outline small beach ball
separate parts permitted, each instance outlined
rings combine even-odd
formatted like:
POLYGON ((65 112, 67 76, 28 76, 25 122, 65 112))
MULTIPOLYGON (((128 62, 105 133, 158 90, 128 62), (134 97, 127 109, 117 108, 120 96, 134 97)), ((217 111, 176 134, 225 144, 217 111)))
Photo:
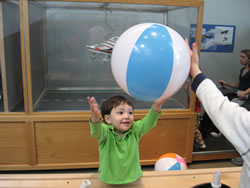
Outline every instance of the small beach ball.
POLYGON ((190 56, 188 48, 183 38, 174 30, 164 25, 156 23, 143 23, 131 27, 120 36, 112 52, 111 63, 112 72, 117 83, 126 93, 133 97, 143 101, 154 101, 160 98, 168 98, 175 94, 183 85, 188 76, 190 67, 190 56))
POLYGON ((174 153, 167 153, 163 155, 156 161, 155 166, 155 171, 164 171, 181 170, 185 170, 187 169, 187 165, 184 159, 180 156, 174 153))

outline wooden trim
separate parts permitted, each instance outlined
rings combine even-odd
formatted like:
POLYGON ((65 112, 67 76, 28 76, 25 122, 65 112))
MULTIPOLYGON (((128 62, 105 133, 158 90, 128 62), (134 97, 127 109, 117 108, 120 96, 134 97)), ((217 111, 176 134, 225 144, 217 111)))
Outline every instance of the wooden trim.
POLYGON ((75 163, 51 164, 47 164, 31 165, 33 166, 27 165, 1 165, 1 171, 5 171, 22 170, 51 170, 58 169, 56 170, 65 169, 72 169, 89 168, 98 168, 99 166, 99 162, 88 163, 84 162, 82 163, 75 163))
POLYGON ((36 165, 37 165, 37 161, 36 146, 36 142, 34 126, 33 122, 29 122, 31 121, 27 122, 26 121, 27 133, 27 141, 29 156, 29 164, 33 166, 36 165))
MULTIPOLYGON (((25 121, 23 120, 32 121, 88 121, 90 117, 90 113, 91 112, 87 111, 85 112, 81 112, 77 113, 73 112, 69 112, 55 113, 51 112, 35 114, 24 116, 23 113, 0 113, 0 122, 6 122, 25 121)), ((194 121, 196 121, 196 117, 197 113, 193 112, 189 111, 191 112, 180 112, 182 113, 176 112, 165 112, 158 118, 162 120, 165 119, 177 119, 175 118, 183 119, 190 118, 190 115, 194 117, 194 121)), ((135 119, 139 119, 143 117, 147 114, 148 111, 144 111, 143 113, 139 113, 135 112, 135 119)))
POLYGON ((228 153, 228 152, 221 153, 199 154, 195 154, 193 153, 192 157, 192 161, 198 161, 213 160, 227 159, 231 159, 237 157, 239 157, 240 156, 237 151, 233 152, 228 153))
POLYGON ((190 135, 191 138, 187 140, 186 144, 188 144, 186 145, 190 147, 187 147, 188 151, 187 149, 187 154, 190 154, 186 160, 185 158, 186 162, 192 162, 192 153, 193 149, 194 137, 195 127, 197 118, 196 117, 196 113, 193 117, 192 116, 190 120, 189 124, 190 122, 189 128, 187 134, 190 135))
MULTIPOLYGON (((100 0, 53 0, 56 2, 92 2, 109 3, 119 3, 136 4, 144 4, 161 5, 177 6, 194 7, 199 7, 203 4, 203 0, 177 0, 179 1, 173 0, 135 0, 137 1, 131 0, 104 0, 106 1, 100 0)), ((44 1, 48 1, 46 0, 40 0, 41 2, 44 1)))
POLYGON ((27 100, 25 100, 29 103, 25 105, 28 107, 28 112, 26 113, 30 114, 33 110, 32 90, 32 88, 31 72, 30 53, 30 40, 29 35, 30 37, 29 30, 29 18, 28 11, 29 13, 28 4, 28 0, 23 0, 23 3, 21 9, 26 10, 22 12, 23 21, 22 24, 23 30, 25 30, 25 31, 22 36, 24 36, 25 40, 22 41, 25 41, 25 45, 23 45, 25 50, 23 54, 22 55, 26 57, 26 71, 27 69, 26 76, 26 81, 27 79, 26 87, 28 88, 27 91, 27 100))
POLYGON ((201 39, 202 37, 202 33, 203 17, 204 7, 204 3, 202 3, 202 4, 199 8, 198 14, 197 27, 196 38, 196 42, 198 46, 198 52, 200 56, 201 39))
POLYGON ((24 40, 25 40, 24 34, 25 36, 24 29, 24 18, 23 5, 23 1, 20 1, 19 7, 20 21, 20 32, 21 48, 21 52, 22 70, 23 87, 24 103, 24 108, 26 116, 28 113, 28 105, 27 101, 28 99, 28 92, 26 76, 27 75, 26 68, 25 49, 25 44, 24 40))

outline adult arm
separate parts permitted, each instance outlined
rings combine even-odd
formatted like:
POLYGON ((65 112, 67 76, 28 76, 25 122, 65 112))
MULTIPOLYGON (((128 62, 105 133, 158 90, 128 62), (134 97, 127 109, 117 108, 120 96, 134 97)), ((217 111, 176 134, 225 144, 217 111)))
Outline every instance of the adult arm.
POLYGON ((246 108, 241 107, 237 104, 229 101, 227 97, 222 94, 211 80, 206 78, 206 77, 201 71, 199 67, 199 60, 198 55, 197 48, 196 44, 192 44, 193 51, 190 50, 191 59, 191 63, 190 74, 192 77, 193 82, 192 84, 192 88, 196 93, 198 97, 201 101, 204 108, 215 125, 224 135, 235 147, 242 156, 249 155, 250 151, 250 144, 249 146, 250 140, 250 112, 245 109, 246 108))
POLYGON ((239 81, 235 83, 230 83, 223 80, 219 80, 218 82, 223 86, 226 86, 236 89, 239 87, 239 81))
POLYGON ((250 112, 244 108, 239 106, 237 103, 231 102, 221 93, 213 82, 209 79, 207 79, 203 73, 199 73, 194 79, 192 86, 192 88, 196 93, 199 99, 200 99, 205 110, 215 125, 223 134, 235 147, 241 155, 246 154, 250 152, 250 144, 249 146, 250 140, 250 112))
POLYGON ((246 90, 238 93, 238 97, 240 98, 244 98, 243 99, 248 97, 248 96, 250 93, 250 88, 249 88, 246 90))

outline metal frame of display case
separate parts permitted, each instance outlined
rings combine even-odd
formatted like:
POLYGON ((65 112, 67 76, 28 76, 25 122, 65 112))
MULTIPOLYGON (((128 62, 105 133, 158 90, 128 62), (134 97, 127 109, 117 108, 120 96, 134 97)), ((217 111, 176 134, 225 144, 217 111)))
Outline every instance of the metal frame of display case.
MULTIPOLYGON (((31 73, 29 19, 28 0, 19 0, 20 22, 21 56, 22 62, 23 83, 24 99, 24 112, 8 112, 7 108, 0 115, 0 170, 28 170, 51 169, 82 168, 89 168, 98 167, 99 163, 98 146, 97 141, 90 136, 89 121, 90 111, 62 112, 33 112, 32 89, 32 82, 31 73)), ((195 94, 192 92, 189 109, 179 109, 175 110, 169 109, 163 109, 162 114, 158 121, 156 128, 143 137, 140 143, 140 156, 142 165, 153 165, 160 155, 169 152, 179 153, 188 163, 192 161, 193 140, 197 114, 194 110, 195 104, 195 94)), ((138 4, 161 5, 193 7, 198 9, 196 41, 200 49, 203 14, 203 8, 204 4, 203 0, 108 0, 104 1, 96 0, 77 0, 73 1, 69 0, 64 2, 92 2, 115 3, 138 4)), ((135 120, 144 117, 148 110, 135 110, 135 120)), ((4 53, 3 36, 0 41, 1 47, 0 48, 1 61, 4 62, 4 53)), ((7 104, 7 92, 4 100, 7 104)))

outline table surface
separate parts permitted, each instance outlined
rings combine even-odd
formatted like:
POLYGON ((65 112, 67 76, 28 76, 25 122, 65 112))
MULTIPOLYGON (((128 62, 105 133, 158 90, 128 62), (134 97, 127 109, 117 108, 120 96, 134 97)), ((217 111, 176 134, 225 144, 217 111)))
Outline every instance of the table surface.
POLYGON ((213 180, 213 176, 214 172, 221 172, 221 183, 230 186, 231 188, 235 188, 239 187, 240 177, 242 167, 231 167, 227 168, 219 168, 197 169, 191 169, 179 171, 157 171, 147 171, 143 172, 141 179, 133 183, 125 185, 117 185, 119 186, 109 185, 105 184, 100 181, 97 173, 80 173, 40 174, 0 174, 0 188, 4 187, 7 188, 13 187, 18 188, 26 187, 27 188, 31 187, 34 188, 49 188, 53 187, 68 188, 80 188, 81 184, 83 180, 88 180, 92 183, 88 188, 101 188, 113 187, 145 188, 164 188, 162 187, 179 188, 192 187, 199 184, 211 182, 213 180))

